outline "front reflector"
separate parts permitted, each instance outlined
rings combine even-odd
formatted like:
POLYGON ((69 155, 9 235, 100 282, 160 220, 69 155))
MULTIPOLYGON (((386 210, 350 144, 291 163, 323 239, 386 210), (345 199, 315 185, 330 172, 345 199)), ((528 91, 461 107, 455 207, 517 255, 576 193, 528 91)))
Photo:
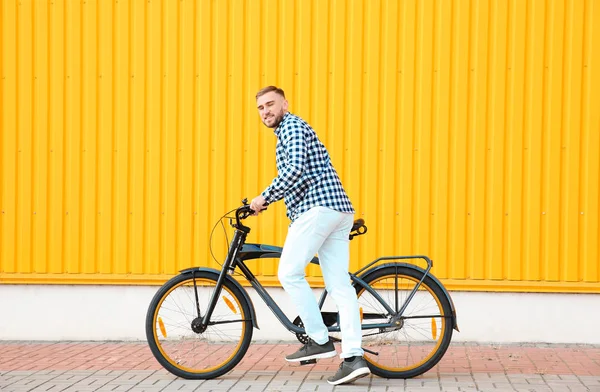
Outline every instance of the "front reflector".
POLYGON ((224 301, 231 310, 233 313, 237 314, 237 311, 234 306, 232 302, 227 298, 223 296, 224 297, 222 297, 224 301))
POLYGON ((161 316, 160 318, 159 316, 158 321, 159 328, 163 337, 166 338, 167 336, 166 330, 163 322, 161 316))

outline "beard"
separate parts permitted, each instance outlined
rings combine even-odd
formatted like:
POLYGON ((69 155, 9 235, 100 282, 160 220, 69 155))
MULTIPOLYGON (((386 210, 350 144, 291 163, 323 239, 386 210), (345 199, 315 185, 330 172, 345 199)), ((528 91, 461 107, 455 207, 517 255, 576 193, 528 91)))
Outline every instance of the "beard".
POLYGON ((269 128, 273 129, 277 128, 283 119, 285 113, 283 109, 282 108, 279 114, 274 114, 266 119, 263 119, 263 124, 269 128))

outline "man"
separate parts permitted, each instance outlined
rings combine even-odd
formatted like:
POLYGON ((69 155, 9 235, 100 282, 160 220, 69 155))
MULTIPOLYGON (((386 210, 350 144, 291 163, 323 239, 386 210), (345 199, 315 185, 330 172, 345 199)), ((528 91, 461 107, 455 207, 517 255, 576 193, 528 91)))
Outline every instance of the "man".
POLYGON ((343 360, 337 373, 328 379, 329 384, 336 385, 351 382, 370 373, 361 348, 362 337, 356 292, 351 285, 348 273, 349 261, 349 235, 353 222, 354 209, 330 160, 329 154, 311 127, 299 117, 288 112, 288 104, 283 90, 274 86, 268 86, 259 91, 256 96, 257 107, 263 123, 273 129, 277 138, 276 153, 277 176, 262 194, 253 199, 250 205, 257 215, 268 204, 284 199, 291 223, 283 249, 278 270, 278 277, 284 289, 290 296, 306 329, 310 341, 294 353, 286 356, 286 361, 295 362, 336 356, 335 347, 330 339, 315 298, 305 278, 305 268, 316 253, 318 253, 327 291, 336 303, 339 312, 342 337, 342 352, 340 356, 343 360))

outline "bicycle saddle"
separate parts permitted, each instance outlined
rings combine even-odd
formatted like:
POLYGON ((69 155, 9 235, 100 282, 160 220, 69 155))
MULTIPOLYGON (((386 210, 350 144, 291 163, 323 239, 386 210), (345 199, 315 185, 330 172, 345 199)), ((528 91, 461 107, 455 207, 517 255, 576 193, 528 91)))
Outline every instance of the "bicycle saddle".
POLYGON ((356 220, 355 220, 353 225, 351 229, 351 231, 355 231, 359 229, 360 228, 365 225, 365 223, 363 219, 358 219, 356 220))
POLYGON ((354 237, 365 234, 367 232, 367 228, 363 219, 358 219, 356 220, 355 220, 350 233, 349 238, 351 241, 354 237))

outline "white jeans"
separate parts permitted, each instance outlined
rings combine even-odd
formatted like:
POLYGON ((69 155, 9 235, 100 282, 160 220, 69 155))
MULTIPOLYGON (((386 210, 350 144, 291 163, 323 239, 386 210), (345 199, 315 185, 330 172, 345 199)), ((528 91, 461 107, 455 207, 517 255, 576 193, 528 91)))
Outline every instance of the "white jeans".
POLYGON ((305 268, 317 252, 318 254, 327 292, 335 302, 339 312, 342 337, 342 349, 341 358, 364 355, 361 346, 362 336, 356 290, 352 287, 348 273, 349 263, 349 235, 353 222, 353 214, 343 213, 324 207, 314 207, 297 218, 289 228, 279 264, 278 277, 284 289, 290 296, 305 327, 308 336, 318 344, 325 344, 328 340, 328 330, 324 323, 315 297, 305 278, 305 268))

